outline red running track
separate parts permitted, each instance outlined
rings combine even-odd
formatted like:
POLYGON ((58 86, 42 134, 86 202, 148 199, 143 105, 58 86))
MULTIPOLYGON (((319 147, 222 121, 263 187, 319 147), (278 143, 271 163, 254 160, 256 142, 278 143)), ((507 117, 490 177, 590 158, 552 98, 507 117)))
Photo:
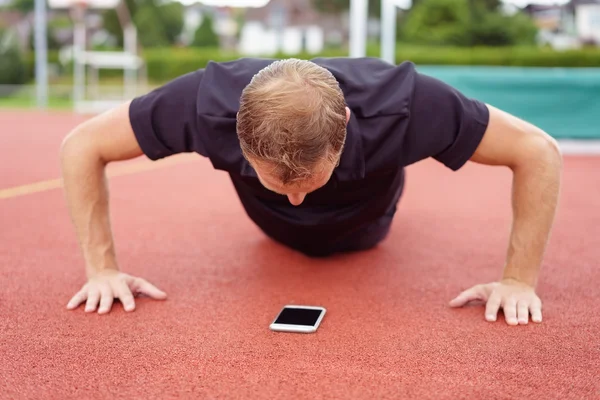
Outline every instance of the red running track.
MULTIPOLYGON (((214 171, 206 159, 111 178, 112 218, 121 269, 147 279, 169 294, 164 302, 138 297, 136 312, 126 314, 117 302, 110 314, 102 316, 66 310, 67 301, 84 283, 83 264, 60 188, 0 200, 0 399, 143 399, 198 398, 273 399, 278 398, 345 399, 600 399, 600 333, 600 268, 600 158, 566 157, 561 203, 538 289, 544 305, 544 323, 510 327, 501 319, 494 323, 485 322, 482 304, 451 310, 447 301, 471 285, 495 280, 501 274, 510 227, 510 175, 507 170, 470 164, 456 174, 429 160, 409 167, 407 185, 389 240, 373 251, 321 260, 312 260, 270 241, 248 220, 225 173, 214 171), (306 335, 270 332, 268 325, 286 303, 323 305, 329 310, 317 333, 306 335)), ((81 119, 65 114, 5 113, 1 113, 0 190, 58 177, 58 147, 64 134, 81 119)))

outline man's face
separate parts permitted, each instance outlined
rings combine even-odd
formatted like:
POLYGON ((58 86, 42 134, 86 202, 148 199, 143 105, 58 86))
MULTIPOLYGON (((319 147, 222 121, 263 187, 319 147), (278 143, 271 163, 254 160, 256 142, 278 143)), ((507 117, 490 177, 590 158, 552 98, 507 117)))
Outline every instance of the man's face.
POLYGON ((330 178, 336 165, 326 160, 314 171, 313 176, 309 179, 298 181, 284 186, 279 179, 275 178, 269 165, 258 160, 252 160, 251 162, 256 172, 261 183, 265 188, 281 195, 287 196, 292 205, 297 206, 303 202, 307 194, 317 190, 326 184, 330 178))
MULTIPOLYGON (((313 170, 312 178, 302 181, 298 181, 288 185, 283 185, 275 176, 272 172, 272 168, 269 164, 253 158, 250 162, 257 173, 259 180, 264 187, 276 193, 287 196, 291 204, 297 206, 303 202, 307 194, 315 191, 325 185, 331 177, 336 166, 336 164, 324 159, 322 163, 313 170)), ((346 106, 346 124, 349 121, 351 112, 346 106)))

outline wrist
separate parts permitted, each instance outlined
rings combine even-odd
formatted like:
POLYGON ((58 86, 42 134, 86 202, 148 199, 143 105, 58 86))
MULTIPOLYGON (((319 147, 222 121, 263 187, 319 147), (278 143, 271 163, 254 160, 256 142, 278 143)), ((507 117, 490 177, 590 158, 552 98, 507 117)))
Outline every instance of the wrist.
POLYGON ((530 273, 525 273, 512 271, 508 269, 504 271, 501 282, 506 283, 513 283, 524 284, 533 287, 535 287, 537 283, 537 275, 530 273))
POLYGON ((115 266, 113 267, 100 268, 96 267, 87 267, 86 270, 86 275, 88 279, 95 277, 102 274, 102 273, 110 271, 119 271, 119 269, 115 266))
POLYGON ((118 266, 114 257, 108 257, 98 261, 87 260, 86 265, 86 273, 88 277, 94 276, 105 271, 117 271, 119 270, 118 266))

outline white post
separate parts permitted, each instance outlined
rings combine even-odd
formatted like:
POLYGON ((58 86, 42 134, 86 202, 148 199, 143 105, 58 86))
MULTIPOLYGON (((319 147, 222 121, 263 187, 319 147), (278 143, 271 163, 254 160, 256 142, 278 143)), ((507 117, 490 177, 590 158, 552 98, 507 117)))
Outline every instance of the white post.
POLYGON ((86 29, 84 21, 79 21, 75 23, 74 34, 73 58, 74 78, 74 92, 73 94, 74 106, 77 107, 85 100, 85 62, 86 40, 86 29))
POLYGON ((364 57, 366 53, 367 24, 368 18, 368 0, 350 0, 350 16, 349 21, 350 33, 349 37, 350 41, 349 57, 364 57))
MULTIPOLYGON (((143 85, 141 89, 141 94, 145 94, 149 89, 147 83, 147 79, 148 74, 147 71, 147 67, 145 63, 142 63, 140 73, 140 78, 143 85)), ((136 93, 137 94, 140 92, 136 93)))
POLYGON ((396 37, 396 14, 397 16, 396 4, 394 0, 382 0, 381 7, 381 58, 385 61, 392 64, 396 63, 395 57, 396 37))
MULTIPOLYGON (((124 66, 124 95, 126 100, 133 98, 135 96, 137 75, 137 68, 131 63, 126 62, 124 66)), ((127 55, 133 59, 137 53, 137 31, 134 25, 130 24, 124 28, 124 49, 127 55)))
POLYGON ((88 68, 89 76, 90 78, 88 87, 90 92, 90 97, 94 100, 100 99, 99 78, 99 70, 95 65, 90 65, 88 68))
POLYGON ((137 32, 135 27, 132 23, 123 28, 124 38, 124 51, 135 55, 137 52, 137 32))
POLYGON ((47 31, 46 4, 45 0, 35 0, 35 68, 37 100, 37 106, 44 109, 47 105, 48 99, 48 83, 47 60, 47 31))
POLYGON ((74 2, 71 6, 71 15, 74 21, 73 54, 73 67, 74 71, 73 92, 73 103, 75 109, 79 108, 81 104, 85 99, 86 69, 86 54, 87 47, 86 43, 87 41, 86 37, 87 33, 85 22, 85 18, 87 3, 82 1, 74 2))

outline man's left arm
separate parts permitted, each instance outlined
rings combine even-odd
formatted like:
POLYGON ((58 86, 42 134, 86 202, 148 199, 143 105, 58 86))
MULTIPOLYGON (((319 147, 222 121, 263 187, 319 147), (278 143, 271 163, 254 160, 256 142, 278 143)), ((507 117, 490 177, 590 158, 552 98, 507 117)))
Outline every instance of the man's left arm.
POLYGON ((512 206, 513 212, 513 222, 503 275, 499 282, 477 285, 463 292, 450 302, 450 306, 459 307, 473 300, 482 300, 486 302, 486 320, 495 322, 499 308, 503 309, 507 323, 511 325, 526 324, 530 314, 534 322, 541 322, 541 302, 535 291, 543 258, 549 238, 558 202, 562 165, 562 156, 558 145, 554 139, 537 127, 505 112, 488 105, 490 114, 487 128, 479 145, 470 160, 479 164, 506 166, 513 172, 512 206))

